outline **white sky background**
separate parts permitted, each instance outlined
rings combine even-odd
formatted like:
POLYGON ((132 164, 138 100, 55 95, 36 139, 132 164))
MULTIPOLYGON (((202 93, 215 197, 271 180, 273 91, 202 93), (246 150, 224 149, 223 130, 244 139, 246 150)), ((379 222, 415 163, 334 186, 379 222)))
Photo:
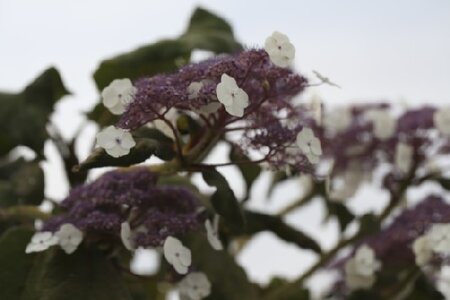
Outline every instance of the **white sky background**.
MULTIPOLYGON (((58 104, 53 120, 62 130, 65 137, 71 137, 82 120, 82 112, 91 109, 98 97, 91 75, 101 60, 163 38, 176 36, 182 32, 194 7, 200 5, 216 12, 230 21, 239 40, 250 46, 262 46, 266 37, 276 30, 286 33, 296 47, 296 66, 299 71, 310 76, 312 69, 318 70, 342 86, 342 90, 324 86, 314 90, 329 104, 344 104, 351 100, 361 101, 384 100, 407 103, 414 106, 426 103, 450 104, 450 0, 379 0, 301 1, 297 0, 221 1, 189 1, 185 0, 143 1, 122 1, 0 0, 0 91, 18 91, 48 66, 55 65, 62 74, 65 84, 73 94, 58 104)), ((315 257, 309 253, 276 241, 269 234, 261 234, 242 254, 239 259, 253 279, 266 282, 272 274, 282 274, 295 278, 315 257)), ((287 221, 297 224, 320 239, 324 245, 332 245, 336 224, 330 223, 323 227, 318 226, 321 210, 320 204, 312 204, 304 212, 291 215, 287 221)), ((61 166, 55 157, 53 148, 47 144, 46 151, 51 161, 45 164, 49 186, 47 196, 62 198, 67 192, 67 186, 60 176, 61 166)), ((276 192, 274 199, 268 207, 272 210, 286 202, 286 191, 295 191, 294 184, 276 192)), ((265 203, 256 199, 262 193, 268 178, 264 178, 258 182, 254 208, 262 209, 265 203)), ((88 145, 81 144, 79 148, 82 155, 87 155, 88 145)), ((90 128, 84 135, 91 138, 95 129, 90 128)), ((222 169, 229 176, 235 175, 233 169, 222 169)), ((233 185, 239 193, 240 185, 233 181, 233 185)), ((370 195, 370 190, 366 190, 363 195, 370 195)))

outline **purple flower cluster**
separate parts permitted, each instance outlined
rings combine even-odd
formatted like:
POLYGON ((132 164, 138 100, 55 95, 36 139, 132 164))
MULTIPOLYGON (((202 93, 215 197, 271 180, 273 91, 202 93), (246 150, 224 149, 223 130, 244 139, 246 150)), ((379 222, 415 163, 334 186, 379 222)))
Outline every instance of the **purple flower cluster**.
MULTIPOLYGON (((149 122, 162 117, 172 107, 183 110, 195 110, 212 102, 217 102, 216 87, 224 73, 234 78, 239 86, 249 95, 250 104, 246 111, 246 116, 255 113, 263 103, 271 103, 272 107, 278 110, 286 105, 293 96, 301 92, 306 85, 306 79, 288 69, 277 67, 271 63, 267 54, 264 50, 247 50, 234 55, 222 55, 194 64, 189 64, 181 68, 176 73, 159 75, 149 78, 142 78, 134 83, 137 90, 134 100, 128 107, 119 122, 118 126, 127 129, 136 129, 149 122), (202 87, 196 97, 190 97, 188 90, 189 85, 194 82, 202 82, 202 87)), ((219 112, 224 118, 229 117, 222 108, 219 112)))
POLYGON ((196 196, 189 190, 181 187, 163 186, 156 185, 157 177, 145 168, 138 168, 131 171, 110 171, 91 183, 74 188, 66 199, 60 205, 66 212, 47 221, 44 226, 44 230, 55 231, 64 223, 71 223, 89 235, 120 237, 121 222, 129 222, 133 230, 137 228, 136 245, 145 247, 150 246, 159 246, 170 235, 176 236, 199 228, 203 221, 201 215, 199 215, 200 203, 196 196))
POLYGON ((435 223, 450 223, 450 206, 440 196, 429 196, 415 207, 404 211, 388 226, 380 232, 375 235, 368 238, 360 243, 369 245, 375 251, 377 258, 381 260, 384 266, 394 267, 411 265, 415 264, 414 254, 412 250, 412 245, 415 239, 422 235, 435 223))

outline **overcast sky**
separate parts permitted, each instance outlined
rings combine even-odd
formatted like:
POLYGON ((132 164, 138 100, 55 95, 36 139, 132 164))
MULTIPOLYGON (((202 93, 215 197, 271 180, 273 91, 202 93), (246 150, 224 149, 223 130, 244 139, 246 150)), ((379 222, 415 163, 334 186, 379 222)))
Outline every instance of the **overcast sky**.
MULTIPOLYGON (((341 90, 329 87, 322 87, 314 91, 322 96, 329 103, 344 104, 351 100, 364 101, 380 99, 417 105, 430 102, 450 104, 450 1, 446 0, 352 0, 329 1, 310 0, 206 1, 171 0, 157 1, 140 1, 84 0, 72 1, 50 0, 0 0, 0 91, 17 91, 47 67, 53 65, 59 69, 67 86, 73 94, 58 106, 53 121, 63 129, 66 138, 72 135, 82 118, 82 112, 88 110, 98 98, 91 76, 99 61, 161 38, 176 36, 182 32, 194 7, 201 5, 218 13, 230 21, 239 40, 250 46, 263 45, 265 38, 275 30, 286 33, 296 46, 296 67, 301 72, 310 76, 312 69, 318 70, 343 86, 341 90)), ((277 243, 269 235, 261 235, 240 258, 240 262, 248 267, 251 278, 266 282, 272 274, 297 275, 314 257, 288 245, 277 243), (266 255, 271 255, 272 264, 261 264, 266 255), (273 256, 274 250, 281 255, 273 256)), ((67 191, 65 184, 57 179, 59 171, 56 160, 45 166, 53 186, 46 192, 55 197, 63 197, 67 191)), ((311 232, 328 238, 334 231, 332 224, 322 228, 309 221, 311 232)), ((320 214, 320 206, 314 206, 304 214, 291 216, 292 223, 301 223, 302 217, 320 214)))

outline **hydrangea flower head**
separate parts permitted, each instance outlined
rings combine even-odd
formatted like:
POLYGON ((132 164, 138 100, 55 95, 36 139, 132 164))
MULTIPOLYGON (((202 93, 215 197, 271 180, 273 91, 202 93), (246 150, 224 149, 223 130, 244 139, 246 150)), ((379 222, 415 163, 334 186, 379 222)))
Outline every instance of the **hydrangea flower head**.
POLYGON ((110 156, 115 157, 120 157, 129 154, 131 148, 133 148, 136 144, 131 134, 128 131, 112 126, 107 127, 97 134, 96 138, 97 140, 97 144, 104 149, 110 156))
POLYGON ((126 171, 113 171, 106 173, 96 180, 90 183, 72 189, 68 197, 62 201, 61 206, 67 213, 53 217, 44 223, 44 230, 55 232, 65 223, 71 223, 85 234, 85 239, 89 239, 91 236, 102 237, 111 242, 122 242, 127 248, 148 247, 158 247, 162 245, 168 236, 180 236, 189 232, 199 230, 204 222, 204 216, 198 212, 201 206, 199 200, 189 189, 181 187, 165 186, 156 185, 157 176, 145 168, 137 168, 126 171), (126 227, 127 221, 130 226, 130 233, 126 227))
POLYGON ((114 79, 108 86, 104 88, 101 94, 104 106, 108 108, 113 114, 118 115, 122 114, 126 110, 126 106, 133 101, 133 97, 137 90, 132 84, 129 79, 114 79))

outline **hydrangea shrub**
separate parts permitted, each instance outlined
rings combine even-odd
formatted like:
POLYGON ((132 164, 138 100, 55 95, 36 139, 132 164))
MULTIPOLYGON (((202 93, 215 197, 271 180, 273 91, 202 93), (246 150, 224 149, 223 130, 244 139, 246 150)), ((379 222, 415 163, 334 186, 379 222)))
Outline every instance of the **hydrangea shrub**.
POLYGON ((124 300, 164 299, 174 290, 184 300, 382 299, 450 299, 450 208, 448 194, 450 183, 448 161, 450 150, 450 107, 423 106, 400 111, 388 102, 328 107, 316 99, 308 101, 301 97, 305 91, 320 85, 340 86, 315 70, 313 79, 301 74, 293 66, 296 50, 287 35, 274 30, 259 47, 245 47, 235 40, 231 26, 224 20, 203 9, 196 9, 185 33, 176 39, 164 40, 102 62, 94 74, 100 101, 87 116, 86 122, 98 125, 94 148, 88 157, 79 158, 73 149, 78 136, 65 141, 49 118, 57 101, 68 93, 56 69, 50 68, 18 94, 1 93, 0 176, 0 299, 23 300, 95 299, 124 300), (264 231, 271 232, 280 239, 315 255, 317 261, 296 279, 274 278, 267 286, 251 282, 235 258, 253 236, 264 231), (315 238, 285 222, 285 217, 312 201, 323 201, 327 219, 337 219, 341 233, 339 241, 331 248, 323 248, 315 238), (279 211, 263 213, 249 208, 253 186, 263 173, 271 173, 272 179, 267 189, 268 199, 274 188, 286 181, 296 182, 303 192, 298 199, 279 211), (44 193, 43 146, 48 140, 58 149, 71 190, 65 199, 46 199, 44 193), (348 204, 367 183, 390 196, 382 211, 357 214, 348 204), (158 255, 159 267, 151 274, 136 274, 129 265, 139 249, 151 249, 158 255), (238 198, 220 169, 236 166, 246 187, 244 198, 238 198), (314 296, 309 289, 308 280, 320 271, 336 274, 333 284, 314 296), (426 184, 433 184, 437 190, 412 206, 407 195, 426 184), (205 162, 210 153, 222 143, 230 149, 229 157, 217 162, 205 162), (201 62, 189 62, 194 50, 208 50, 212 54, 201 62), (197 174, 211 190, 210 194, 198 188, 192 177, 197 174), (95 179, 88 176, 91 169, 111 167, 95 179), (23 146, 34 153, 33 160, 21 156, 23 146), (51 210, 42 210, 42 203, 53 205, 51 210))

